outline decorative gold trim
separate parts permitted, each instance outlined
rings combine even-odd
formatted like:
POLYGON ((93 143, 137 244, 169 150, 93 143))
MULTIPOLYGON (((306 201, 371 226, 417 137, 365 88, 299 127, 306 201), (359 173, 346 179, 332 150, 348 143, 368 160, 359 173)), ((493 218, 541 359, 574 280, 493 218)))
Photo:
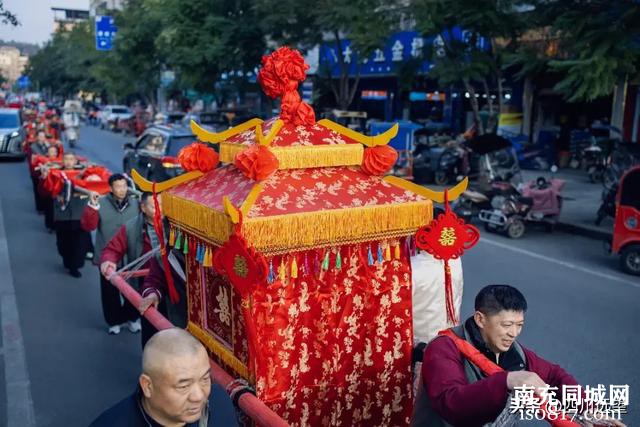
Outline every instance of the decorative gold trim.
POLYGON ((240 214, 238 208, 235 207, 231 201, 228 196, 223 196, 223 203, 225 212, 229 217, 232 223, 234 224, 238 224, 240 220, 240 214))
POLYGON ((240 209, 245 219, 247 216, 249 211, 256 201, 262 191, 262 185, 256 184, 251 190, 242 204, 240 209))
MULTIPOLYGON (((162 182, 156 183, 156 192, 160 193, 168 189, 178 185, 192 180, 204 175, 201 171, 191 171, 162 182)), ((141 175, 134 168, 131 173, 132 178, 141 191, 148 192, 153 192, 153 182, 148 180, 141 175)))
POLYGON ((390 129, 381 134, 374 136, 367 136, 327 119, 322 119, 316 123, 356 141, 369 147, 373 147, 388 144, 390 140, 396 136, 398 132, 399 126, 396 122, 390 129))
POLYGON ((268 135, 264 136, 261 125, 256 126, 256 132, 257 140, 258 144, 263 145, 269 146, 275 137, 279 132, 284 125, 284 121, 277 119, 273 124, 269 131, 268 135))
MULTIPOLYGON (((269 146, 269 150, 275 155, 279 162, 278 170, 323 167, 356 166, 362 164, 364 149, 362 145, 358 144, 333 144, 329 145, 300 146, 282 147, 269 146)), ((225 163, 233 163, 237 154, 249 148, 250 145, 227 143, 220 143, 220 160, 225 163)))
POLYGON ((195 121, 191 120, 190 125, 192 131, 200 141, 215 144, 222 142, 233 136, 253 128, 264 122, 261 119, 255 118, 236 126, 222 132, 216 133, 207 130, 199 126, 195 121))
POLYGON ((189 321, 187 326, 187 330, 215 355, 225 364, 246 380, 250 380, 249 370, 247 366, 233 354, 230 350, 220 343, 212 336, 199 326, 193 322, 189 321))
MULTIPOLYGON (((262 253, 272 253, 284 250, 331 246, 342 243, 352 243, 397 237, 410 234, 432 220, 432 203, 429 199, 401 204, 391 204, 344 209, 325 210, 314 212, 253 218, 245 217, 243 223, 243 235, 252 246, 262 253)), ((225 243, 231 232, 232 222, 224 212, 213 210, 203 205, 167 194, 167 201, 163 201, 165 215, 174 223, 195 233, 216 244, 225 243)))
MULTIPOLYGON (((444 202, 444 191, 435 191, 395 176, 387 176, 382 179, 387 182, 395 186, 420 195, 430 200, 440 203, 444 202)), ((448 190, 448 198, 450 202, 456 199, 467 189, 468 183, 468 178, 466 177, 456 185, 448 190)))

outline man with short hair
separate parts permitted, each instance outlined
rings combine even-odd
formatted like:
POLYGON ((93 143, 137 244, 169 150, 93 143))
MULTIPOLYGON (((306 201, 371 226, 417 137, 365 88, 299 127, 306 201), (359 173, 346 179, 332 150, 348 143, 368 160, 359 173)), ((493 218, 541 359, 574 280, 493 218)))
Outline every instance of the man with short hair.
POLYGON ((44 129, 37 132, 36 141, 29 144, 27 150, 28 156, 28 164, 33 186, 34 202, 38 213, 44 213, 45 207, 45 198, 38 192, 39 178, 39 172, 33 170, 33 160, 36 155, 46 156, 50 145, 48 141, 44 129))
POLYGON ((104 427, 125 426, 130 427, 183 426, 190 427, 221 426, 230 427, 237 426, 233 405, 223 389, 219 386, 211 384, 210 362, 204 346, 186 331, 178 328, 159 331, 150 339, 144 349, 142 357, 142 372, 135 392, 103 413, 92 423, 89 427, 104 427), (216 404, 214 409, 214 397, 216 404))
MULTIPOLYGON (((100 260, 100 271, 107 279, 111 273, 116 271, 118 264, 125 259, 124 265, 129 264, 149 252, 160 247, 160 241, 154 226, 154 219, 156 211, 154 200, 151 193, 143 193, 140 202, 140 213, 120 227, 114 236, 103 249, 100 260)), ((155 330, 145 319, 142 324, 142 342, 143 346, 155 330)), ((129 322, 129 330, 136 333, 141 330, 140 319, 135 322, 129 322)), ((135 280, 131 282, 139 291, 140 287, 140 280, 135 280)), ((150 264, 148 260, 140 268, 148 269, 150 264)), ((155 253, 156 259, 161 260, 160 250, 155 253)))
MULTIPOLYGON (((123 174, 114 173, 109 178, 110 193, 101 197, 96 193, 92 194, 89 201, 82 214, 81 221, 82 228, 89 232, 96 230, 95 246, 93 260, 94 265, 99 266, 103 249, 123 225, 138 215, 140 209, 138 200, 129 194, 129 188, 127 179, 123 174)), ((108 325, 108 334, 118 334, 123 324, 136 321, 139 317, 136 308, 125 299, 121 295, 117 288, 110 283, 104 276, 100 274, 100 284, 102 308, 105 321, 108 325)))
MULTIPOLYGON (((475 300, 475 313, 462 324, 447 331, 430 342, 425 351, 422 366, 423 387, 418 393, 412 426, 482 426, 509 415, 508 400, 510 392, 525 386, 539 390, 547 385, 557 388, 556 399, 562 399, 562 386, 574 386, 578 384, 575 378, 558 366, 543 359, 530 350, 522 346, 516 339, 522 331, 527 304, 523 294, 511 285, 488 285, 479 292, 475 300), (489 365, 498 366, 502 371, 488 375, 485 370, 489 365)), ((614 425, 625 426, 621 422, 610 420, 614 425)))
MULTIPOLYGON (((63 264, 71 276, 77 278, 82 277, 79 269, 84 266, 85 258, 87 252, 91 247, 91 238, 90 234, 82 229, 80 222, 82 213, 87 203, 87 196, 75 193, 71 195, 66 203, 63 195, 58 195, 54 197, 53 204, 53 216, 54 226, 56 233, 56 241, 58 251, 63 260, 63 264)), ((78 166, 78 160, 75 154, 71 152, 65 152, 62 159, 62 171, 70 171, 75 170, 78 166)), ((53 189, 47 186, 52 183, 46 179, 43 185, 45 190, 51 192, 53 189)))

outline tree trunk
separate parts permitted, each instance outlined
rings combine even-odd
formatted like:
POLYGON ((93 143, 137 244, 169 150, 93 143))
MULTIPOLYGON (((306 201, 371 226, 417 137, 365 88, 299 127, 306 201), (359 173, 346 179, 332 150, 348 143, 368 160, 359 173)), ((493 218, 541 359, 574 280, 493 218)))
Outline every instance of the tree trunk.
POLYGON ((476 95, 475 88, 470 83, 468 79, 462 79, 465 86, 466 91, 470 94, 470 102, 472 107, 477 133, 478 135, 482 135, 485 133, 483 124, 480 118, 479 111, 478 101, 476 95))
POLYGON ((348 109, 355 95, 360 77, 359 71, 354 82, 354 86, 350 87, 349 80, 349 65, 345 62, 342 50, 342 45, 339 31, 334 30, 333 35, 334 35, 336 50, 336 58, 337 56, 340 72, 339 83, 336 90, 334 80, 331 79, 332 92, 333 92, 336 99, 336 103, 339 109, 344 110, 348 109))

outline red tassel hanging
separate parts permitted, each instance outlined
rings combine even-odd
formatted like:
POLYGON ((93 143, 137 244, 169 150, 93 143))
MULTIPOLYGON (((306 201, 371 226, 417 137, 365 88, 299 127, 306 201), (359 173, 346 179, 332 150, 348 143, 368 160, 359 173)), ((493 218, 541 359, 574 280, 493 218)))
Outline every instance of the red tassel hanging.
POLYGON ((169 292, 169 296, 172 303, 176 304, 180 301, 180 297, 176 289, 171 272, 171 268, 168 259, 168 254, 164 238, 164 229, 163 227, 161 213, 157 197, 156 184, 154 181, 152 189, 153 195, 153 200, 155 208, 154 223, 154 227, 160 243, 163 268, 169 292))
POLYGON ((451 269, 447 260, 444 261, 445 271, 444 277, 445 279, 445 290, 446 308, 447 320, 450 324, 457 325, 459 320, 455 311, 455 306, 453 298, 453 290, 451 273, 451 269))

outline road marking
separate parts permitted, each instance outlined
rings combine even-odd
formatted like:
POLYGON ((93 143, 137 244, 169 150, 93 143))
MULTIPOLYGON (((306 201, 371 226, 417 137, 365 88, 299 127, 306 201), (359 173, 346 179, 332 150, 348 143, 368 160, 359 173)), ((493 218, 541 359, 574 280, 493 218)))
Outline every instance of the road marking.
POLYGON ((485 243, 518 253, 559 265, 585 273, 597 276, 604 279, 620 282, 634 287, 640 289, 640 285, 637 281, 633 281, 625 278, 602 272, 586 267, 581 266, 570 262, 563 261, 531 251, 511 246, 485 237, 480 238, 480 243, 485 243))
POLYGON ((7 411, 7 426, 12 427, 16 426, 35 427, 35 416, 28 372, 26 362, 23 337, 20 325, 18 310, 6 236, 3 217, 2 202, 0 198, 0 270, 3 275, 0 285, 0 322, 2 326, 2 334, 7 411))

